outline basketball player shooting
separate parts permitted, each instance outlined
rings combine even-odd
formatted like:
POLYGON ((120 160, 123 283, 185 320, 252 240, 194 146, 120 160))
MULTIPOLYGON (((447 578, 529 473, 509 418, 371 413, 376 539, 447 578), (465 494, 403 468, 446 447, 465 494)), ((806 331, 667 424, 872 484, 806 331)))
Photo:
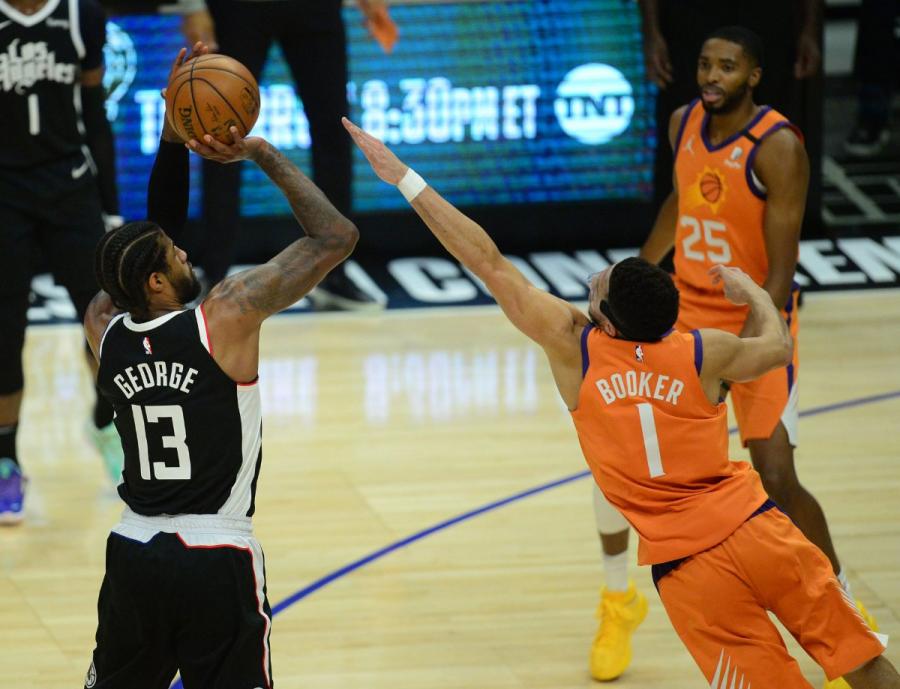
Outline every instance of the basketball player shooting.
MULTIPOLYGON (((259 137, 243 138, 235 126, 231 146, 209 138, 187 142, 190 150, 223 164, 247 158, 257 164, 284 195, 306 234, 265 264, 229 277, 217 284, 197 308, 184 307, 199 294, 199 284, 185 252, 176 245, 188 213, 188 151, 167 120, 149 183, 148 220, 130 223, 105 235, 96 248, 95 270, 103 291, 95 297, 84 320, 88 341, 99 362, 99 388, 114 407, 125 456, 123 479, 117 490, 126 506, 107 543, 106 571, 99 597, 96 646, 85 686, 94 689, 166 689, 179 669, 185 686, 240 689, 272 687, 269 639, 271 624, 262 551, 252 532, 256 485, 261 463, 261 411, 257 378, 261 324, 265 319, 298 301, 351 252, 359 235, 354 225, 331 205, 322 192, 273 146, 259 137)), ((183 49, 173 65, 173 74, 184 61, 183 49)), ((194 56, 207 52, 202 44, 195 45, 194 56)))
POLYGON ((746 462, 729 462, 726 406, 719 401, 720 380, 749 381, 786 365, 793 357, 793 339, 769 294, 739 269, 715 265, 708 272, 709 289, 720 289, 731 304, 749 309, 751 323, 740 336, 714 328, 682 333, 672 330, 678 315, 679 295, 668 273, 641 258, 629 258, 591 277, 588 316, 567 302, 534 287, 498 249, 486 232, 445 200, 381 142, 345 119, 344 125, 381 180, 397 187, 443 246, 486 285, 511 323, 544 349, 560 395, 570 411, 588 466, 606 496, 639 531, 639 563, 651 566, 670 620, 712 687, 810 687, 767 614, 771 610, 832 679, 843 675, 854 688, 900 688, 900 675, 882 655, 884 646, 847 599, 827 559, 766 496, 758 473, 746 462))

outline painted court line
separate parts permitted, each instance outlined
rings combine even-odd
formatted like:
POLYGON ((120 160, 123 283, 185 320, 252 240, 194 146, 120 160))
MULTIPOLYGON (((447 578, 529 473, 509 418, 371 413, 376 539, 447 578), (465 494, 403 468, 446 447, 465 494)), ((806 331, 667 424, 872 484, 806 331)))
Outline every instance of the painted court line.
MULTIPOLYGON (((530 488, 471 510, 428 527, 370 553, 318 579, 279 602, 271 608, 274 616, 328 585, 394 552, 441 531, 474 518, 516 502, 591 476, 587 469, 556 480, 530 488)), ((810 417, 856 407, 900 398, 900 390, 888 392, 815 407, 800 412, 800 418, 810 417)), ((180 678, 170 689, 183 689, 180 678)), ((738 430, 732 427, 728 433, 735 434, 738 430)))

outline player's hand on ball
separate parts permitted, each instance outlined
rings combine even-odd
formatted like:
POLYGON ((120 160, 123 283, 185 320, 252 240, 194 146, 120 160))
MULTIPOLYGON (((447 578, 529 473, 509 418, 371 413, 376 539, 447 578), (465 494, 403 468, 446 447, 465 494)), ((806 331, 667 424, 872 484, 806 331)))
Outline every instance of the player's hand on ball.
POLYGON ((715 265, 709 270, 713 285, 722 285, 726 298, 733 303, 739 305, 748 304, 754 294, 763 290, 745 272, 738 268, 721 265, 715 265))
POLYGON ((381 141, 358 127, 344 116, 342 123, 356 144, 364 154, 377 176, 384 181, 395 186, 400 182, 409 167, 398 159, 396 155, 381 141))
MULTIPOLYGON (((187 54, 187 48, 181 48, 170 69, 167 84, 171 82, 173 76, 184 63, 201 55, 209 54, 210 48, 200 40, 193 45, 190 55, 187 54)), ((169 142, 182 143, 182 139, 175 131, 170 122, 168 111, 164 118, 164 122, 162 134, 162 139, 169 142)), ((160 92, 165 104, 166 98, 167 89, 163 88, 160 92)))
POLYGON ((202 142, 192 138, 186 145, 189 149, 205 158, 221 163, 230 163, 252 158, 263 142, 260 137, 253 137, 243 138, 237 127, 231 126, 230 131, 233 138, 233 144, 222 143, 208 134, 204 136, 202 142))

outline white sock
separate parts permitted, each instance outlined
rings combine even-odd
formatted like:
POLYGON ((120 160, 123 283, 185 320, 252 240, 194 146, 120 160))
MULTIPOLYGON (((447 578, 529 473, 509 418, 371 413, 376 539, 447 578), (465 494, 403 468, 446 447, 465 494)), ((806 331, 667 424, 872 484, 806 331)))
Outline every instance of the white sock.
POLYGON ((837 578, 839 582, 849 596, 853 599, 853 595, 849 581, 843 569, 837 573, 837 578))
POLYGON ((604 553, 603 557, 605 581, 607 590, 614 592, 624 592, 628 590, 628 551, 615 555, 609 555, 604 553))

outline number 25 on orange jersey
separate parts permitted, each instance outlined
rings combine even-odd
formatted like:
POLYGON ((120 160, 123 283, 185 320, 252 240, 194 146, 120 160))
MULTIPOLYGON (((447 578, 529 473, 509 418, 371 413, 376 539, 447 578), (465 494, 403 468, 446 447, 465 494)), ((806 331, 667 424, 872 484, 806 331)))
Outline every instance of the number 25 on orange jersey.
POLYGON ((682 241, 682 248, 685 258, 702 262, 728 264, 732 258, 731 249, 724 235, 727 229, 725 224, 717 220, 705 219, 701 221, 689 215, 682 215, 679 220, 680 227, 689 229, 690 233, 682 241))

